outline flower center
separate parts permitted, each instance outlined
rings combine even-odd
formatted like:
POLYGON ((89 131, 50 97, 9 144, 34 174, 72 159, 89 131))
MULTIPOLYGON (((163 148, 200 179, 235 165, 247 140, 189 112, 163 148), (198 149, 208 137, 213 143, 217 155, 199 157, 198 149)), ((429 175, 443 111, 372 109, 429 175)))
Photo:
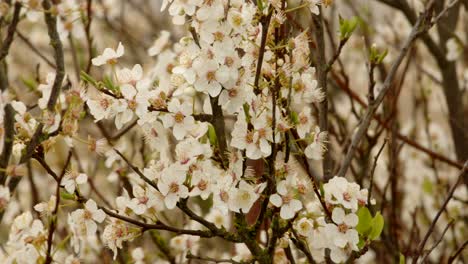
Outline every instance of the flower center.
POLYGON ((221 191, 220 194, 220 198, 223 202, 227 202, 229 198, 229 194, 225 191, 221 191))
POLYGON ((249 201, 251 196, 250 193, 244 191, 241 195, 241 199, 244 201, 249 201))
POLYGON ((173 193, 177 193, 179 190, 179 185, 176 183, 171 183, 170 188, 170 192, 173 193))
POLYGON ((105 98, 104 98, 99 101, 101 102, 99 102, 101 107, 105 110, 109 107, 109 101, 105 98))
POLYGON ((148 202, 149 198, 145 196, 144 197, 140 197, 139 200, 138 198, 139 204, 146 204, 148 202))
POLYGON ((176 123, 182 123, 184 119, 184 115, 180 112, 179 112, 175 114, 174 118, 176 123))
POLYGON ((237 96, 238 93, 237 89, 231 89, 231 91, 230 89, 228 93, 229 97, 230 97, 232 98, 237 96))
POLYGON ((88 219, 86 220, 92 219, 92 214, 89 210, 85 210, 84 213, 84 219, 88 219))
POLYGON ((346 233, 347 229, 348 231, 348 226, 345 224, 343 223, 338 225, 338 230, 342 233, 346 233))
POLYGON ((231 67, 234 63, 234 59, 230 57, 226 57, 225 60, 225 62, 226 66, 231 67))
POLYGON ((207 182, 205 180, 201 180, 198 184, 197 187, 202 191, 206 190, 207 188, 207 182))
POLYGON ((249 144, 253 143, 253 139, 254 135, 253 132, 249 131, 249 133, 248 131, 245 137, 246 142, 249 144))
POLYGON ((128 104, 129 110, 130 108, 133 112, 136 108, 137 106, 137 104, 135 100, 129 100, 127 104, 128 104))
POLYGON ((343 199, 348 202, 351 200, 351 195, 349 193, 345 192, 344 194, 343 192, 343 199))
POLYGON ((289 204, 291 202, 292 198, 290 195, 284 195, 286 196, 282 196, 283 205, 284 204, 289 204))
POLYGON ((206 79, 209 81, 214 81, 215 79, 215 73, 214 71, 210 71, 206 73, 206 79))

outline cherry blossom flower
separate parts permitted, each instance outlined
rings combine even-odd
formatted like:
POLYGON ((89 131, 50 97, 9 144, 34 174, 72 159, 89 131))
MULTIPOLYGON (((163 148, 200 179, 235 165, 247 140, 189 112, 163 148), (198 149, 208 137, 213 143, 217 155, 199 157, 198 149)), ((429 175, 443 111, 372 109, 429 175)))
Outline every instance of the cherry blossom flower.
POLYGON ((327 139, 327 132, 322 131, 321 132, 319 127, 317 126, 316 125, 315 132, 313 135, 313 142, 307 146, 305 150, 304 149, 304 153, 308 158, 316 160, 321 160, 326 149, 325 145, 324 145, 327 139))
POLYGON ((231 189, 229 196, 233 198, 230 199, 230 210, 234 212, 239 212, 248 213, 255 201, 259 198, 259 194, 264 190, 265 184, 260 185, 255 187, 242 180, 239 183, 239 187, 231 189))
POLYGON ((101 66, 106 64, 111 65, 113 65, 117 63, 117 59, 123 56, 124 52, 124 47, 120 41, 116 50, 109 48, 104 49, 104 52, 100 55, 92 59, 92 64, 96 66, 101 66))
POLYGON ((189 193, 188 188, 184 184, 186 177, 187 169, 184 165, 174 164, 167 168, 163 171, 160 179, 157 184, 160 191, 165 198, 164 199, 165 204, 168 209, 173 209, 176 205, 180 198, 186 198, 189 193))
POLYGON ((173 133, 175 138, 179 140, 183 139, 194 126, 195 120, 191 113, 193 113, 191 104, 187 102, 182 102, 178 99, 173 99, 168 105, 168 111, 171 113, 163 115, 160 117, 163 123, 165 128, 173 127, 173 133))
POLYGON ((100 223, 103 222, 106 216, 102 209, 98 209, 97 205, 94 201, 90 199, 85 204, 85 208, 76 210, 72 212, 69 216, 69 220, 71 225, 75 227, 76 232, 78 236, 91 236, 95 234, 97 230, 97 226, 96 222, 100 223))
POLYGON ((133 188, 133 194, 135 197, 129 202, 128 207, 132 209, 135 214, 140 215, 144 214, 148 211, 152 211, 153 213, 164 210, 163 201, 164 197, 158 192, 148 187, 144 188, 136 184, 133 188))
POLYGON ((350 209, 354 212, 357 211, 359 205, 365 205, 367 202, 367 190, 361 190, 359 185, 355 183, 351 183, 346 180, 346 178, 336 176, 329 180, 329 182, 324 184, 325 198, 326 201, 331 204, 339 204, 348 209, 350 209))
POLYGON ((51 195, 50 199, 47 201, 39 203, 34 206, 34 210, 35 210, 43 215, 48 215, 53 212, 54 208, 55 210, 56 200, 57 200, 55 195, 51 195))
POLYGON ((111 223, 106 226, 103 231, 102 236, 103 243, 113 251, 114 255, 114 261, 117 256, 117 249, 123 247, 123 242, 132 240, 138 235, 139 231, 132 229, 120 220, 112 218, 111 223))
POLYGON ((70 193, 74 193, 76 186, 79 185, 87 183, 88 176, 86 174, 82 173, 78 173, 77 171, 71 170, 65 174, 63 180, 62 178, 62 183, 65 189, 70 193))
POLYGON ((346 260, 348 256, 348 250, 358 250, 357 244, 359 241, 359 235, 357 231, 353 229, 358 223, 358 219, 357 215, 353 213, 347 214, 345 212, 342 208, 336 207, 332 213, 332 219, 337 224, 327 224, 325 227, 325 231, 331 243, 330 250, 331 248, 331 257, 333 261, 337 263, 342 262, 346 260))
POLYGON ((303 208, 301 201, 295 198, 296 194, 296 186, 297 186, 295 178, 296 177, 290 176, 284 180, 280 181, 277 186, 277 193, 270 196, 270 202, 275 206, 281 208, 280 213, 281 218, 285 219, 289 219, 293 218, 296 213, 303 208))
POLYGON ((152 46, 148 49, 148 55, 150 56, 154 56, 159 55, 164 48, 168 43, 171 35, 169 31, 166 31, 164 30, 160 32, 160 36, 156 39, 152 46))

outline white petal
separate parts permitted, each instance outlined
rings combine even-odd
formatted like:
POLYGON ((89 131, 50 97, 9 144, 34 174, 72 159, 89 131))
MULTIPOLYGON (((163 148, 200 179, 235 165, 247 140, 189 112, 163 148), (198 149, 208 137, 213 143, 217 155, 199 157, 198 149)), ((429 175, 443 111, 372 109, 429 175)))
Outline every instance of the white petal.
POLYGON ((278 194, 274 194, 270 196, 270 202, 277 207, 281 207, 282 203, 282 199, 278 194))
POLYGON ((93 214, 93 219, 99 223, 103 222, 106 217, 106 215, 104 211, 100 209, 96 211, 93 214))
POLYGON ((332 219, 335 223, 340 224, 344 222, 345 214, 344 210, 341 208, 337 207, 333 210, 332 215, 332 219))

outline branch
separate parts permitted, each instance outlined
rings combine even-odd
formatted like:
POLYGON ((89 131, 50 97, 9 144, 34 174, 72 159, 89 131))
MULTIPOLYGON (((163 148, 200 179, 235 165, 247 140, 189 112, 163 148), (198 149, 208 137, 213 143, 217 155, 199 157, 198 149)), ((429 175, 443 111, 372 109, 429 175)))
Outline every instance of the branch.
POLYGON ((384 148, 387 142, 387 139, 385 139, 384 142, 378 152, 374 158, 374 163, 370 173, 370 181, 368 193, 367 202, 368 206, 370 206, 371 202, 372 193, 374 177, 374 173, 376 168, 378 159, 384 148))
POLYGON ((430 20, 432 8, 434 1, 431 1, 426 10, 418 19, 395 62, 393 64, 388 75, 383 84, 381 91, 375 100, 369 106, 359 126, 357 131, 353 137, 349 148, 344 159, 341 164, 338 176, 344 177, 350 165, 354 155, 355 150, 366 133, 374 114, 388 92, 389 92, 399 67, 415 40, 425 32, 433 25, 428 21, 430 20))
POLYGON ((229 263, 238 264, 242 264, 251 263, 249 262, 243 262, 245 261, 239 262, 234 260, 228 259, 218 259, 207 257, 203 257, 194 255, 189 251, 186 256, 187 259, 200 260, 205 262, 222 263, 229 263))
POLYGON ((12 44, 14 35, 16 31, 16 29, 20 19, 20 12, 22 7, 21 2, 17 1, 14 6, 14 11, 12 20, 9 26, 7 31, 7 35, 3 41, 3 44, 0 51, 0 61, 4 61, 2 60, 8 55, 11 44, 12 44))
POLYGON ((63 176, 65 175, 66 169, 70 163, 71 159, 72 153, 73 152, 69 151, 67 159, 60 175, 57 181, 56 194, 56 201, 54 209, 50 218, 47 242, 47 248, 46 255, 45 264, 50 264, 53 260, 51 254, 52 251, 53 235, 56 229, 57 225, 58 218, 57 216, 59 208, 60 200, 60 190, 61 186, 60 186, 63 176))
MULTIPOLYGON (((14 137, 15 129, 14 131, 15 120, 14 118, 15 112, 11 104, 7 104, 4 109, 5 113, 4 118, 4 142, 3 149, 2 153, 0 157, 0 168, 5 169, 7 168, 10 157, 12 152, 14 137)), ((0 185, 5 184, 6 178, 6 174, 5 170, 0 170, 0 185)))
MULTIPOLYGON (((315 62, 317 68, 318 78, 318 82, 324 94, 324 98, 322 102, 320 102, 319 109, 319 123, 320 131, 328 131, 328 112, 327 83, 328 65, 326 61, 325 54, 325 48, 324 31, 323 22, 322 11, 320 11, 319 15, 313 15, 312 19, 315 29, 315 39, 317 47, 316 61, 315 62)), ((331 145, 327 142, 324 142, 326 149, 323 155, 323 164, 322 162, 323 176, 324 180, 327 181, 332 177, 332 173, 330 151, 329 149, 331 145)), ((342 42, 340 42, 340 50, 342 47, 342 42)))
POLYGON ((443 238, 446 233, 450 227, 454 224, 454 220, 451 220, 447 225, 443 231, 441 235, 437 241, 434 244, 428 251, 424 256, 421 262, 422 263, 426 263, 425 261, 426 259, 435 248, 439 245, 443 238))
MULTIPOLYGON (((47 105, 47 109, 52 112, 54 111, 54 108, 61 90, 61 86, 65 75, 65 70, 63 48, 57 29, 57 17, 52 15, 51 8, 51 4, 49 0, 45 0, 41 3, 44 9, 44 15, 45 21, 47 25, 48 33, 50 40, 50 44, 54 50, 54 55, 56 66, 56 72, 55 79, 53 84, 51 93, 47 105)), ((21 158, 20 163, 23 163, 30 159, 34 151, 41 140, 40 138, 42 135, 43 124, 41 122, 38 126, 26 149, 25 154, 21 158)))
MULTIPOLYGON (((461 169, 463 165, 440 154, 431 150, 431 149, 427 148, 412 140, 406 136, 401 134, 397 132, 397 138, 402 141, 411 146, 425 153, 432 158, 436 159, 449 165, 461 169)), ((337 75, 332 72, 334 79, 338 85, 339 88, 343 90, 351 97, 352 101, 356 101, 360 106, 367 108, 368 106, 359 96, 348 87, 346 83, 339 79, 337 75)), ((380 115, 374 115, 373 117, 379 124, 383 126, 387 129, 390 129, 387 123, 378 116, 380 115)))
POLYGON ((452 187, 449 192, 445 200, 432 222, 428 230, 423 239, 419 245, 414 258, 413 259, 412 264, 416 264, 418 259, 421 254, 428 239, 431 234, 434 230, 436 224, 443 211, 444 211, 448 203, 451 199, 459 183, 463 180, 467 173, 468 169, 468 161, 466 161, 464 166, 462 170, 460 172, 456 182, 452 187))
POLYGON ((42 59, 51 67, 55 69, 56 67, 56 65, 49 59, 43 54, 39 51, 39 49, 35 47, 31 41, 19 31, 17 29, 17 32, 16 32, 18 36, 30 49, 42 59))
POLYGON ((448 262, 446 262, 450 264, 453 263, 456 258, 457 258, 459 254, 460 255, 468 244, 468 240, 466 240, 461 247, 457 249, 455 253, 450 256, 448 262))
POLYGON ((150 230, 163 230, 171 232, 178 234, 185 234, 202 237, 206 238, 210 238, 216 236, 210 231, 196 230, 192 230, 180 229, 165 225, 164 223, 152 224, 144 223, 129 217, 118 214, 107 208, 103 207, 98 207, 101 209, 108 215, 111 217, 116 218, 139 227, 142 228, 141 233, 150 230))

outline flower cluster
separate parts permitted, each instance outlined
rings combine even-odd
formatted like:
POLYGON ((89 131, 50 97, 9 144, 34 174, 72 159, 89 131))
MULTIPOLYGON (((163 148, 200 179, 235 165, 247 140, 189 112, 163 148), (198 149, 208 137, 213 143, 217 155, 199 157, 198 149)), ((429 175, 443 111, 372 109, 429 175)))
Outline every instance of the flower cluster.
MULTIPOLYGON (((397 180, 381 184, 386 172, 376 163, 386 143, 378 153, 371 153, 392 120, 386 105, 381 116, 377 94, 385 84, 375 83, 373 70, 378 69, 389 75, 397 73, 380 66, 387 52, 380 54, 375 45, 370 48, 370 85, 367 105, 352 88, 339 54, 359 22, 339 18, 340 40, 337 53, 327 62, 328 50, 323 47, 325 29, 334 45, 333 23, 325 23, 326 8, 334 3, 330 0, 283 1, 275 0, 164 0, 158 8, 169 15, 175 27, 146 34, 141 43, 135 39, 141 29, 130 30, 125 24, 144 18, 152 30, 159 24, 143 6, 150 3, 117 0, 89 1, 16 0, 0 4, 0 28, 10 22, 1 50, 0 89, 0 218, 9 230, 0 253, 0 263, 67 263, 94 262, 99 259, 136 263, 190 263, 193 259, 223 263, 309 263, 331 261, 339 264, 364 255, 384 229, 384 221, 370 193, 377 194, 379 203, 386 204, 388 186, 398 194, 397 180), (9 52, 9 41, 15 33, 49 66, 36 68, 34 78, 22 74, 17 82, 9 81, 5 57, 9 52), (42 40, 44 35, 49 37, 42 42, 51 44, 54 54, 52 62, 28 38, 42 40), (91 34, 112 29, 120 32, 109 46, 107 35, 91 34), (40 28, 40 17, 45 19, 47 27, 30 36, 19 32, 40 28), (338 88, 343 88, 351 101, 343 100, 338 88), (371 157, 375 154, 374 166, 367 178, 371 157), (21 94, 15 87, 28 88, 28 93, 21 94), (335 60, 340 64, 340 74, 334 71, 335 60), (27 25, 14 30, 18 21, 27 25), (335 151, 342 146, 345 157, 335 151), (351 173, 358 184, 348 180, 351 173)), ((439 159, 458 168, 460 164, 435 152, 450 152, 452 146, 445 141, 443 130, 426 124, 424 137, 433 149, 429 149, 431 160, 418 157, 416 165, 424 174, 430 165, 441 188, 451 179, 441 178, 439 159)), ((407 170, 397 155, 415 156, 394 143, 401 139, 420 150, 427 149, 392 130, 391 157, 386 157, 394 175, 407 170)), ((440 59, 452 64, 463 58, 465 38, 454 35, 445 40, 447 54, 440 59)), ((418 179, 416 185, 435 193, 432 181, 418 179)), ((432 215, 435 199, 424 200, 427 217, 432 215)), ((408 201, 407 197, 394 201, 393 215, 408 201)), ((443 211, 449 216, 462 217, 461 208, 443 211)), ((423 92, 420 104, 426 104, 431 95, 423 92)), ((429 105, 423 116, 429 120, 429 105)), ((365 64, 349 57, 350 63, 365 64)), ((422 225, 415 216, 414 226, 422 225)), ((419 10, 420 1, 413 1, 419 10)))

